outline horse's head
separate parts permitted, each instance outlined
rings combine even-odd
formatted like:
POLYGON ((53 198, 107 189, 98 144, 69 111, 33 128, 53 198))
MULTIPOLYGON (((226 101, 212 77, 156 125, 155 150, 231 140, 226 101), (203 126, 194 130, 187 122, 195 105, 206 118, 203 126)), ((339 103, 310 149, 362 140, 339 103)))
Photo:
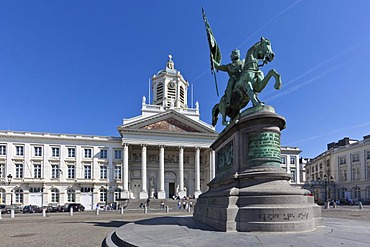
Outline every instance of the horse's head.
POLYGON ((257 59, 259 59, 263 60, 264 64, 266 64, 274 59, 274 53, 272 50, 271 46, 271 42, 263 37, 261 37, 261 39, 257 46, 257 59))

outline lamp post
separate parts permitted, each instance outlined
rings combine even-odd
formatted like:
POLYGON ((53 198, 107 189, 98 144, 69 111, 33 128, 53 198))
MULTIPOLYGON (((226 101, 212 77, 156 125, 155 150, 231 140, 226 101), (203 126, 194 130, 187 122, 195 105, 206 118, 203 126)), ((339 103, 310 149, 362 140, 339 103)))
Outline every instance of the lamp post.
POLYGON ((10 185, 12 179, 12 175, 10 174, 9 173, 7 177, 8 185, 10 185))
POLYGON ((3 185, 10 185, 10 183, 12 179, 12 175, 10 174, 8 174, 7 179, 7 183, 4 178, 3 179, 1 175, 2 173, 0 170, 0 179, 1 177, 0 184, 3 185))

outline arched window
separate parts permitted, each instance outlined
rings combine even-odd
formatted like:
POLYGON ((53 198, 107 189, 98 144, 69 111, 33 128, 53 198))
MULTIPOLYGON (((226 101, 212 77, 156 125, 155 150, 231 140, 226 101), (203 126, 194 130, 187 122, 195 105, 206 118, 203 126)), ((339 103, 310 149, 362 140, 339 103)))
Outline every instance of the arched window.
POLYGON ((338 198, 341 199, 346 199, 345 196, 345 192, 348 190, 344 187, 343 187, 339 189, 338 192, 338 198))
POLYGON ((6 202, 6 193, 4 189, 0 188, 0 204, 5 204, 6 202))
POLYGON ((361 189, 357 186, 356 186, 352 188, 352 195, 353 199, 360 200, 361 200, 361 189))
POLYGON ((57 204, 60 200, 59 199, 60 196, 59 191, 57 188, 52 188, 51 191, 51 202, 56 202, 57 204))
POLYGON ((183 86, 180 86, 180 101, 185 107, 185 92, 183 86))
POLYGON ((163 98, 163 83, 159 83, 157 86, 157 91, 156 91, 157 93, 156 97, 157 101, 161 101, 163 98))
POLYGON ((121 199, 121 195, 122 189, 118 188, 117 187, 114 191, 114 201, 117 201, 117 199, 121 199))
POLYGON ((75 202, 76 194, 75 195, 75 190, 71 188, 70 187, 67 191, 67 201, 70 202, 75 202))
POLYGON ((24 201, 23 196, 23 190, 19 188, 16 188, 14 191, 15 200, 14 202, 18 204, 23 204, 24 201))
POLYGON ((366 192, 365 196, 368 204, 369 202, 370 204, 370 185, 366 187, 366 192))

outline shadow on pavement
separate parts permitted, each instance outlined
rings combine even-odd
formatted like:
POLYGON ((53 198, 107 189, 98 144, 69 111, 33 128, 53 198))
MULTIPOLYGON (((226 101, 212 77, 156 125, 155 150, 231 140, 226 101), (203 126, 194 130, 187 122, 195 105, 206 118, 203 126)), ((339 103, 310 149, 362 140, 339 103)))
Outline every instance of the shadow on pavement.
POLYGON ((191 217, 178 217, 174 216, 176 217, 160 217, 142 220, 137 221, 133 222, 138 225, 173 225, 184 226, 191 229, 205 230, 208 231, 215 231, 219 232, 221 230, 218 230, 212 227, 202 223, 198 222, 191 217))

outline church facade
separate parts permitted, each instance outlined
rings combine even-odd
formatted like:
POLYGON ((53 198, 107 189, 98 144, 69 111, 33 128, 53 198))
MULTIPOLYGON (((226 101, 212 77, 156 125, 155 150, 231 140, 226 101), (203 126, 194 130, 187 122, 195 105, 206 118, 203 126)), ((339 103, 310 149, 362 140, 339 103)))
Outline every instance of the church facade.
MULTIPOLYGON (((121 199, 141 199, 154 198, 163 199, 175 196, 183 197, 188 196, 196 198, 208 189, 207 183, 215 177, 215 153, 210 147, 218 135, 212 126, 200 120, 199 103, 195 103, 195 108, 188 107, 187 102, 189 84, 175 67, 170 55, 165 68, 152 77, 152 91, 153 99, 149 103, 144 96, 141 102, 141 115, 124 120, 117 128, 119 137, 86 135, 46 133, 38 133, 23 131, 0 131, 0 204, 40 205, 62 205, 66 203, 75 202, 83 204, 87 210, 94 209, 97 204, 115 203, 121 199)), ((282 168, 292 175, 292 183, 302 183, 301 172, 304 167, 299 166, 299 147, 282 147, 282 168)))
POLYGON ((95 204, 114 202, 122 198, 133 198, 138 199, 155 198, 162 199, 174 196, 191 196, 196 198, 207 189, 207 184, 214 176, 214 152, 209 148, 218 135, 212 126, 200 120, 199 104, 195 103, 195 108, 189 108, 187 104, 187 93, 189 84, 175 67, 170 56, 165 68, 152 77, 153 100, 150 104, 143 96, 142 101, 141 115, 125 120, 117 129, 120 136, 116 137, 10 131, 0 131, 0 203, 44 206, 50 204, 62 204, 70 202, 81 202, 87 210, 93 209, 95 204))

